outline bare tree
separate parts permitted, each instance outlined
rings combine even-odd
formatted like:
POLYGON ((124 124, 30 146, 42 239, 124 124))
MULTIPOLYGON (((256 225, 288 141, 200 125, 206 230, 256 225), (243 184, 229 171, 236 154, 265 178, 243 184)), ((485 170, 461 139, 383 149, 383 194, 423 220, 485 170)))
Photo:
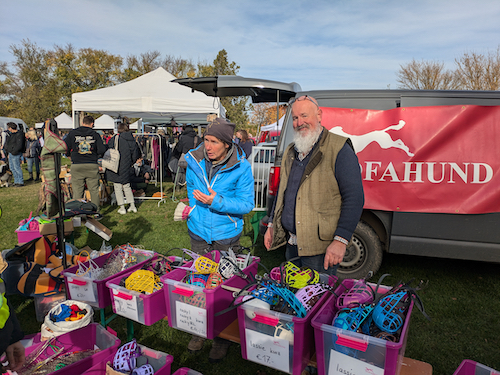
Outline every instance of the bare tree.
POLYGON ((491 52, 485 55, 474 52, 467 52, 460 58, 455 60, 457 67, 457 73, 460 77, 463 89, 472 90, 498 90, 500 87, 500 48, 499 46, 495 52, 491 52))
POLYGON ((399 88, 406 89, 429 90, 445 90, 458 89, 460 86, 460 79, 456 72, 445 70, 444 63, 440 63, 435 61, 431 62, 423 61, 416 61, 415 59, 405 65, 400 65, 400 69, 397 75, 398 79, 397 80, 400 85, 399 88))

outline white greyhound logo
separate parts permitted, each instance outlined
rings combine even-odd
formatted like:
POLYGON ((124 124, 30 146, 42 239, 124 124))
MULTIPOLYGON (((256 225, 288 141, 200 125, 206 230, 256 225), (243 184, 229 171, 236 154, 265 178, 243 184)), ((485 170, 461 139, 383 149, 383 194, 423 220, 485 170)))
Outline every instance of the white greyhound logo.
POLYGON ((406 125, 405 121, 400 120, 398 124, 390 126, 382 130, 376 130, 360 135, 352 135, 344 132, 342 126, 336 126, 330 129, 330 132, 346 137, 350 138, 353 144, 355 152, 358 153, 365 149, 370 143, 375 142, 383 149, 396 148, 403 150, 410 157, 415 155, 409 151, 409 148, 401 139, 393 140, 387 132, 390 130, 400 130, 406 125))

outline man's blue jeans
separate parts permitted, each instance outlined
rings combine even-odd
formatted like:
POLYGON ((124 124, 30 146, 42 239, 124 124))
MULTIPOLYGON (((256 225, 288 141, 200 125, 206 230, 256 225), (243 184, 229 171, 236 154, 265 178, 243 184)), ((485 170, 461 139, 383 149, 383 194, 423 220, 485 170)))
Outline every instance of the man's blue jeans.
POLYGON ((15 184, 24 184, 23 175, 21 167, 21 158, 22 154, 14 155, 9 153, 9 167, 13 174, 15 184))
POLYGON ((306 267, 311 268, 321 273, 335 276, 338 268, 338 264, 325 270, 324 267, 324 258, 325 254, 321 254, 314 256, 301 256, 299 257, 297 245, 286 244, 285 257, 287 261, 298 257, 300 259, 294 259, 292 262, 299 267, 306 267))

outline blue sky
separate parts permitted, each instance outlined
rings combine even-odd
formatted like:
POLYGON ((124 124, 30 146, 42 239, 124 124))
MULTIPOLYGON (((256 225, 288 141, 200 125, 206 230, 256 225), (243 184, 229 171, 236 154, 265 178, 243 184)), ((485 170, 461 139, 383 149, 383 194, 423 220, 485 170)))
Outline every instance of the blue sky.
POLYGON ((125 57, 155 50, 167 55, 190 59, 194 62, 212 62, 219 50, 226 49, 229 58, 240 66, 241 76, 299 83, 304 90, 317 89, 397 89, 397 72, 402 64, 409 63, 412 59, 443 62, 448 69, 454 69, 454 60, 467 52, 487 53, 495 52, 500 44, 500 0, 424 0, 420 1, 346 0, 281 1, 261 0, 244 1, 240 0, 178 0, 44 0, 0 0, 0 61, 13 61, 9 46, 27 39, 46 49, 70 43, 76 48, 89 48, 100 49, 125 57))

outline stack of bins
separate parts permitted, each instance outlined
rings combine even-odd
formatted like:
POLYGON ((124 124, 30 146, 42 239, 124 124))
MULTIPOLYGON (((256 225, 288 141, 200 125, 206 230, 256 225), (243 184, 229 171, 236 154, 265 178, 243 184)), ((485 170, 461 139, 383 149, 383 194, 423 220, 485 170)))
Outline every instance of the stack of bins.
MULTIPOLYGON (((377 375, 394 375, 399 374, 404 355, 408 335, 409 323, 414 301, 411 302, 398 342, 392 342, 355 332, 349 331, 334 327, 332 323, 337 312, 336 303, 336 296, 332 295, 324 304, 310 322, 314 328, 318 374, 323 375, 346 371, 351 371, 352 373, 368 371, 377 375)), ((335 290, 335 295, 340 295, 345 291, 350 289, 357 280, 347 279, 335 290)), ((379 290, 387 292, 391 287, 381 286, 379 290)))
MULTIPOLYGON (((311 324, 311 320, 332 293, 326 291, 304 318, 269 310, 260 309, 246 304, 238 305, 238 319, 241 349, 243 358, 294 375, 299 375, 308 364, 314 353, 314 332, 311 324)), ((338 279, 334 276, 321 275, 328 278, 327 283, 333 287, 338 279)))
MULTIPOLYGON (((176 269, 161 278, 164 288, 169 326, 205 338, 212 339, 219 335, 224 329, 236 319, 236 308, 217 316, 215 314, 228 308, 234 300, 232 291, 223 289, 221 285, 213 289, 207 289, 197 286, 188 284, 183 281, 188 271, 181 269, 176 269)), ((222 284, 231 287, 241 289, 249 283, 257 272, 259 259, 254 257, 252 263, 243 270, 244 275, 252 275, 246 279, 236 274, 222 284)), ((218 251, 213 251, 210 256, 217 261, 218 251)), ((185 265, 190 268, 192 262, 185 265)))
MULTIPOLYGON (((149 260, 146 260, 108 277, 102 280, 96 280, 77 273, 79 266, 73 266, 63 271, 62 274, 64 276, 68 298, 74 300, 84 302, 96 308, 103 309, 111 304, 111 298, 109 289, 106 285, 107 282, 113 278, 120 276, 128 272, 141 268, 149 260)), ((103 266, 112 253, 108 253, 93 260, 99 267, 103 266)), ((89 265, 89 261, 83 263, 87 268, 89 265)), ((152 254, 152 259, 156 258, 156 254, 152 254)))

